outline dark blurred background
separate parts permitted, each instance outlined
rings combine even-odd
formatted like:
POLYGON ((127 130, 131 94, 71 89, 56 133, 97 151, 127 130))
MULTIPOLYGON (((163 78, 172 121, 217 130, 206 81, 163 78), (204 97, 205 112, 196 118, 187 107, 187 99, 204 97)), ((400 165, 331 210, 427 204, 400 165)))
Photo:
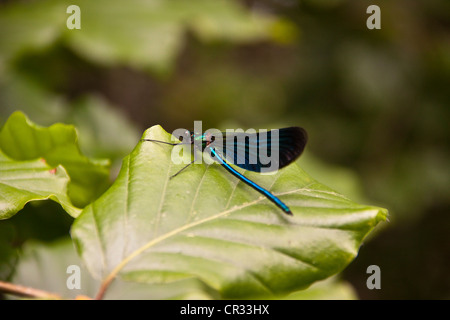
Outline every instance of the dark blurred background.
MULTIPOLYGON (((177 128, 192 128, 194 120, 203 120, 203 128, 273 128, 296 125, 304 127, 309 133, 307 152, 298 162, 314 178, 355 200, 388 208, 391 218, 361 248, 359 256, 344 272, 342 278, 350 282, 360 299, 450 299, 450 149, 450 2, 446 0, 413 1, 317 0, 209 1, 117 0, 54 1, 0 1, 0 125, 14 110, 23 110, 34 122, 44 125, 60 122, 75 124, 79 132, 82 149, 89 156, 113 159, 112 178, 116 174, 122 158, 131 151, 145 128, 158 124, 169 132, 177 128), (68 30, 66 9, 71 3, 81 7, 81 30, 68 30), (373 263, 381 268, 381 290, 368 290, 366 268, 373 263), (368 30, 366 8, 374 3, 381 8, 381 29, 368 30)), ((14 269, 13 250, 28 239, 52 240, 67 235, 72 220, 57 204, 29 205, 12 219, 0 222, 0 278, 8 278, 14 269)))

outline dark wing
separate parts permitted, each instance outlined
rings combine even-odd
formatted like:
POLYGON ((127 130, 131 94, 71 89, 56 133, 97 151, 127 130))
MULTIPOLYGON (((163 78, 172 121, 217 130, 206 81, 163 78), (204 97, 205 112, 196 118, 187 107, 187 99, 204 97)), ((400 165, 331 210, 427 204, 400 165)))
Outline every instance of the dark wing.
POLYGON ((297 159, 303 151, 307 142, 307 134, 304 129, 297 127, 286 128, 271 130, 266 132, 248 133, 241 132, 224 134, 223 142, 221 147, 221 151, 227 161, 244 169, 256 172, 268 171, 274 171, 283 168, 297 159))

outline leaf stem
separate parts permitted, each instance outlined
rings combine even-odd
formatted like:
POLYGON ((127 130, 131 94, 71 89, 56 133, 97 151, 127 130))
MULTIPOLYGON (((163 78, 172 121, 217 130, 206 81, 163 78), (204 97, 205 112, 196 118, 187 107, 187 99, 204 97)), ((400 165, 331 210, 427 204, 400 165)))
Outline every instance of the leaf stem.
POLYGON ((54 293, 49 292, 42 290, 24 286, 11 283, 7 282, 0 281, 0 292, 12 294, 17 296, 33 298, 46 299, 62 299, 62 297, 54 293))

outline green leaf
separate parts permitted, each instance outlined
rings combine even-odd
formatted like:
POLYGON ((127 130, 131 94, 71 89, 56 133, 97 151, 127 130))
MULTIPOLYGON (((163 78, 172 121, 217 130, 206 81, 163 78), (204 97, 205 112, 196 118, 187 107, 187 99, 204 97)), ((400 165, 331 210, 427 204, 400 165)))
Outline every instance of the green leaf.
POLYGON ((74 110, 71 114, 68 120, 75 125, 79 132, 80 144, 83 151, 96 157, 104 157, 110 159, 117 159, 121 161, 124 156, 129 154, 141 134, 134 123, 131 122, 123 111, 110 105, 102 98, 98 96, 86 96, 74 102, 74 110))
POLYGON ((104 64, 125 63, 137 68, 150 68, 161 73, 168 71, 172 68, 178 53, 183 47, 183 39, 187 28, 191 29, 204 40, 224 39, 237 42, 242 41, 251 41, 269 38, 270 34, 269 29, 273 19, 256 14, 252 15, 234 1, 214 0, 192 0, 188 2, 182 0, 168 1, 154 0, 150 1, 134 0, 128 1, 125 7, 121 1, 102 0, 93 1, 85 0, 78 3, 82 10, 83 19, 82 26, 82 32, 66 32, 68 43, 74 50, 96 62, 104 64))
POLYGON ((357 295, 355 291, 352 286, 348 283, 344 281, 336 279, 336 277, 332 277, 323 281, 315 282, 312 286, 305 290, 298 291, 291 294, 284 298, 288 300, 353 300, 357 299, 357 295))
POLYGON ((49 125, 59 121, 65 117, 68 109, 61 95, 56 95, 52 92, 48 90, 48 83, 41 80, 41 74, 36 75, 37 80, 28 74, 15 70, 12 65, 8 65, 0 74, 0 124, 3 125, 11 114, 17 110, 17 105, 29 117, 42 125, 49 125))
POLYGON ((124 64, 134 67, 152 70, 163 74, 173 67, 177 56, 183 45, 186 31, 191 30, 203 40, 225 40, 235 42, 244 42, 280 38, 279 32, 274 33, 273 29, 280 29, 280 25, 274 17, 255 12, 250 12, 235 1, 217 0, 192 0, 188 2, 181 0, 164 1, 160 0, 128 0, 126 7, 121 0, 78 0, 76 3, 81 9, 81 30, 71 30, 66 27, 66 21, 71 15, 65 12, 68 6, 74 4, 73 1, 48 0, 33 3, 9 5, 0 14, 0 30, 4 31, 4 36, 0 38, 0 60, 8 60, 27 50, 42 50, 61 39, 78 54, 90 60, 103 65, 124 64))
POLYGON ((361 179, 356 173, 356 172, 348 168, 338 166, 327 163, 306 151, 298 161, 302 164, 302 168, 307 172, 312 175, 318 180, 337 191, 348 196, 350 198, 361 203, 367 201, 367 197, 364 195, 362 190, 364 190, 361 179))
POLYGON ((28 50, 41 50, 53 44, 60 35, 62 29, 65 25, 66 16, 64 4, 60 2, 59 4, 55 1, 40 1, 36 3, 8 5, 2 5, 2 9, 0 13, 0 28, 2 31, 2 37, 0 37, 0 63, 4 60, 11 60, 16 55, 28 50))
MULTIPOLYGON (((67 299, 73 299, 80 296, 94 297, 100 282, 93 278, 84 266, 74 247, 73 242, 67 237, 50 243, 46 243, 34 241, 28 242, 23 246, 15 272, 11 280, 13 284, 34 288, 56 294, 67 299), (78 280, 79 287, 68 287, 67 282, 73 284, 78 280), (76 271, 71 266, 80 267, 76 271), (79 275, 79 279, 73 278, 79 275)), ((193 279, 188 279, 165 285, 153 286, 146 284, 119 281, 114 284, 114 292, 108 293, 108 298, 113 299, 207 299, 213 298, 203 284, 193 279)))
POLYGON ((82 211, 73 206, 67 195, 67 186, 70 180, 66 172, 62 166, 54 167, 49 166, 43 159, 23 161, 18 161, 10 159, 0 151, 0 219, 5 219, 10 217, 23 208, 28 201, 51 199, 60 203, 69 214, 75 217, 82 211))
POLYGON ((107 187, 109 183, 109 161, 105 160, 96 160, 90 159, 81 154, 77 142, 77 133, 73 126, 57 123, 47 128, 41 127, 29 121, 23 113, 19 112, 15 112, 9 118, 0 132, 0 150, 10 158, 19 161, 34 160, 42 158, 53 168, 62 165, 70 178, 70 182, 68 186, 68 195, 74 205, 78 207, 83 207, 98 197, 107 187))
MULTIPOLYGON (((125 158, 119 175, 113 186, 97 200, 86 208, 73 224, 71 234, 88 269, 98 279, 103 279, 99 297, 114 290, 110 285, 114 278, 157 286, 195 278, 221 298, 240 298, 278 296, 305 288, 318 280, 326 278, 342 270, 354 259, 365 236, 381 221, 386 219, 387 211, 381 208, 357 204, 312 179, 294 163, 273 175, 260 175, 246 171, 245 175, 278 196, 291 207, 294 217, 288 217, 264 197, 226 172, 220 165, 193 165, 174 179, 168 179, 184 165, 172 163, 171 157, 172 147, 160 143, 140 142, 129 156, 125 158)), ((170 141, 170 135, 156 125, 145 132, 143 138, 170 141)))
MULTIPOLYGON (((98 282, 93 279, 84 267, 74 248, 73 243, 69 238, 64 238, 57 241, 49 243, 45 243, 34 241, 27 242, 23 247, 20 254, 18 263, 14 274, 12 278, 12 283, 50 292, 59 295, 64 298, 75 298, 80 295, 89 296, 93 296, 98 288, 98 282), (67 286, 68 278, 73 275, 80 276, 78 282, 80 288, 67 286), (76 270, 68 267, 75 266, 80 269, 76 270)), ((74 284, 76 280, 69 279, 69 283, 74 284)))

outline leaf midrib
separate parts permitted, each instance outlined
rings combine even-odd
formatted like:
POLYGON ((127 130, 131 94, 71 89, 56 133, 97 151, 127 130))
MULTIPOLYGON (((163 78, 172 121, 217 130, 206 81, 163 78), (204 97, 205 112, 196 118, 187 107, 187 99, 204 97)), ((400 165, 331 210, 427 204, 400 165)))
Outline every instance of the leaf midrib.
POLYGON ((208 170, 210 166, 207 166, 202 175, 202 177, 199 183, 195 194, 193 198, 186 223, 187 223, 192 220, 192 219, 194 215, 194 206, 198 197, 198 195, 204 180, 208 170))
MULTIPOLYGON (((253 201, 245 203, 239 206, 235 206, 227 210, 218 213, 209 217, 193 222, 177 228, 151 240, 131 253, 120 262, 106 277, 103 282, 108 283, 113 280, 120 271, 132 260, 148 249, 157 244, 165 240, 182 232, 191 228, 202 224, 225 216, 230 213, 244 208, 255 204, 266 199, 265 197, 261 197, 253 201)), ((282 194, 288 194, 298 192, 304 188, 299 188, 282 194)))
POLYGON ((167 170, 165 182, 164 187, 162 191, 161 198, 155 219, 155 223, 154 232, 155 236, 157 234, 160 223, 161 216, 162 214, 162 210, 166 196, 167 186, 169 183, 170 177, 170 173, 172 166, 172 161, 170 161, 168 167, 167 165, 167 170))
MULTIPOLYGON (((103 280, 103 287, 106 287, 119 273, 128 263, 148 249, 161 242, 191 228, 225 216, 233 212, 253 205, 265 200, 265 197, 261 196, 253 201, 244 203, 238 206, 233 207, 206 218, 186 224, 168 232, 149 241, 125 257, 103 280)), ((277 194, 277 196, 296 193, 302 190, 311 190, 307 188, 315 182, 311 182, 301 188, 277 194)), ((165 191, 163 191, 160 205, 160 209, 162 208, 165 191)), ((324 191, 325 194, 331 194, 335 195, 334 193, 326 192, 324 191)), ((171 168, 168 168, 167 173, 169 174, 171 168)), ((167 187, 167 180, 166 185, 167 187)))

